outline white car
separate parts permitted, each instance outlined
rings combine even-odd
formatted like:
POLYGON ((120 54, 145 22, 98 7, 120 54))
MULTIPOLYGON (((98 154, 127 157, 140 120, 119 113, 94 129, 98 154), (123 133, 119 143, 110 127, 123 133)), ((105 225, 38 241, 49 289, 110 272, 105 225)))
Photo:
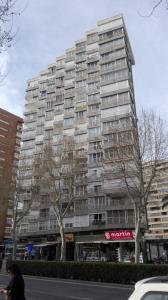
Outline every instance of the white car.
POLYGON ((135 289, 134 291, 128 300, 168 300, 168 276, 162 276, 158 277, 155 277, 149 278, 139 281, 135 284, 135 289))

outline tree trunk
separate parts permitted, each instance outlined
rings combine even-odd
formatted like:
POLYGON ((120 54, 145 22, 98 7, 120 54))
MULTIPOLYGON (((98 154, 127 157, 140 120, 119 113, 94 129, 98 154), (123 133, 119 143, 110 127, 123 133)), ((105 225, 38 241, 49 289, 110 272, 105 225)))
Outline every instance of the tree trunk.
POLYGON ((61 243, 61 252, 60 261, 66 261, 66 244, 65 237, 64 228, 62 223, 61 221, 60 228, 61 243))
POLYGON ((141 225, 140 218, 140 208, 138 207, 136 207, 136 212, 135 216, 136 214, 135 223, 135 263, 137 264, 139 263, 140 249, 140 223, 141 225))
POLYGON ((12 256, 12 260, 15 261, 16 260, 16 256, 17 244, 16 229, 16 228, 14 225, 13 232, 13 247, 12 256))

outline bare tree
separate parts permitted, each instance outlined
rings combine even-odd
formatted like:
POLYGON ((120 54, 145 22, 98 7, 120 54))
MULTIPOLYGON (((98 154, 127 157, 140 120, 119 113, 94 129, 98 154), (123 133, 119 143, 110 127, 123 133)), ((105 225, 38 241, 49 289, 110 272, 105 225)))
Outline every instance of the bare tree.
POLYGON ((13 211, 12 220, 13 221, 12 228, 13 249, 12 258, 14 260, 16 259, 17 239, 17 230, 21 222, 25 216, 27 216, 35 199, 37 194, 38 194, 37 186, 34 185, 34 181, 33 176, 31 179, 29 185, 25 185, 25 180, 27 177, 27 175, 30 171, 32 174, 32 165, 28 165, 25 161, 27 160, 22 157, 19 162, 19 164, 18 168, 14 174, 13 175, 10 191, 10 195, 9 200, 11 203, 13 211), (25 203, 25 196, 27 200, 25 203))
POLYGON ((16 0, 0 0, 0 53, 3 51, 7 50, 11 45, 16 33, 13 32, 13 19, 15 15, 19 15, 21 14, 17 12, 15 8, 16 2, 16 0))
POLYGON ((56 154, 53 147, 50 143, 45 146, 42 157, 38 159, 35 165, 36 167, 35 173, 36 181, 36 185, 40 188, 40 192, 43 193, 44 190, 46 194, 47 193, 49 201, 48 206, 53 209, 56 219, 58 226, 61 239, 61 253, 60 260, 62 261, 66 260, 66 247, 65 232, 63 220, 69 212, 75 210, 75 199, 76 177, 78 173, 82 172, 83 167, 86 160, 82 154, 78 152, 75 148, 75 144, 73 139, 64 138, 59 146, 59 149, 56 154))
POLYGON ((167 158, 168 156, 168 133, 166 125, 164 121, 152 111, 147 112, 143 110, 139 117, 138 126, 135 120, 128 119, 129 123, 126 127, 116 133, 117 135, 117 143, 114 149, 122 177, 122 182, 133 205, 134 211, 135 235, 135 263, 139 263, 141 231, 142 226, 147 226, 147 213, 146 208, 151 186, 157 174, 157 166, 158 162, 167 158))
POLYGON ((159 7, 160 6, 163 4, 166 9, 168 9, 168 0, 156 0, 154 5, 153 6, 151 10, 148 14, 145 15, 139 14, 143 17, 151 17, 159 7))

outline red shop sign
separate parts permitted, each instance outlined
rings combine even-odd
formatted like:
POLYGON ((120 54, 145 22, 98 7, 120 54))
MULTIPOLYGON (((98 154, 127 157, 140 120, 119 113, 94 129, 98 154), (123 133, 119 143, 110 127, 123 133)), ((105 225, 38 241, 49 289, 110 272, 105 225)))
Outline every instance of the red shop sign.
POLYGON ((116 231, 111 231, 105 232, 105 239, 108 240, 129 240, 134 239, 134 232, 131 230, 118 230, 116 231))

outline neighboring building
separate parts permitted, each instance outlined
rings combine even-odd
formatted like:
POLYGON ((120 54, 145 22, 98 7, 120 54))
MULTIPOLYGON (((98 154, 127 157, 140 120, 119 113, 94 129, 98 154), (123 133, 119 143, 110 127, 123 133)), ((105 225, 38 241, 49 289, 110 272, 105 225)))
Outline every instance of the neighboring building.
MULTIPOLYGON (((22 155, 26 159, 26 163, 32 165, 33 157, 42 153, 43 146, 49 139, 56 152, 59 147, 59 142, 63 136, 73 136, 79 149, 83 148, 87 152, 88 160, 86 173, 77 179, 75 212, 65 218, 64 222, 67 233, 67 240, 72 242, 67 243, 67 252, 69 260, 74 257, 74 246, 77 259, 104 259, 104 255, 111 260, 126 260, 133 250, 134 246, 133 238, 134 222, 134 215, 133 206, 127 196, 118 164, 118 155, 116 148, 121 140, 123 149, 127 152, 127 146, 131 144, 133 138, 132 131, 136 125, 136 115, 132 74, 132 67, 134 60, 123 17, 119 15, 99 22, 96 28, 86 33, 85 37, 75 43, 74 47, 68 50, 44 71, 34 78, 28 81, 26 98, 25 121, 22 139, 23 144, 22 155)), ((57 227, 55 218, 50 214, 44 217, 44 206, 35 204, 32 208, 30 214, 25 218, 20 227, 20 236, 24 241, 37 243, 40 247, 44 247, 44 253, 52 252, 54 256, 58 256, 55 252, 56 246, 52 246, 48 243, 59 244, 59 235, 55 238, 57 227)), ((26 204, 30 196, 29 186, 31 179, 30 169, 29 173, 24 175, 28 193, 23 195, 26 204)), ((45 201, 43 194, 41 203, 45 201)))
POLYGON ((147 205, 148 227, 148 231, 145 235, 147 242, 148 256, 148 260, 152 260, 157 259, 161 257, 168 261, 168 200, 168 161, 162 161, 157 164, 157 171, 156 176, 153 182, 151 187, 147 205))
POLYGON ((0 238, 7 238, 10 236, 12 223, 12 209, 9 197, 10 186, 12 178, 16 172, 18 166, 18 162, 20 147, 23 120, 19 117, 8 112, 0 108, 0 238))

